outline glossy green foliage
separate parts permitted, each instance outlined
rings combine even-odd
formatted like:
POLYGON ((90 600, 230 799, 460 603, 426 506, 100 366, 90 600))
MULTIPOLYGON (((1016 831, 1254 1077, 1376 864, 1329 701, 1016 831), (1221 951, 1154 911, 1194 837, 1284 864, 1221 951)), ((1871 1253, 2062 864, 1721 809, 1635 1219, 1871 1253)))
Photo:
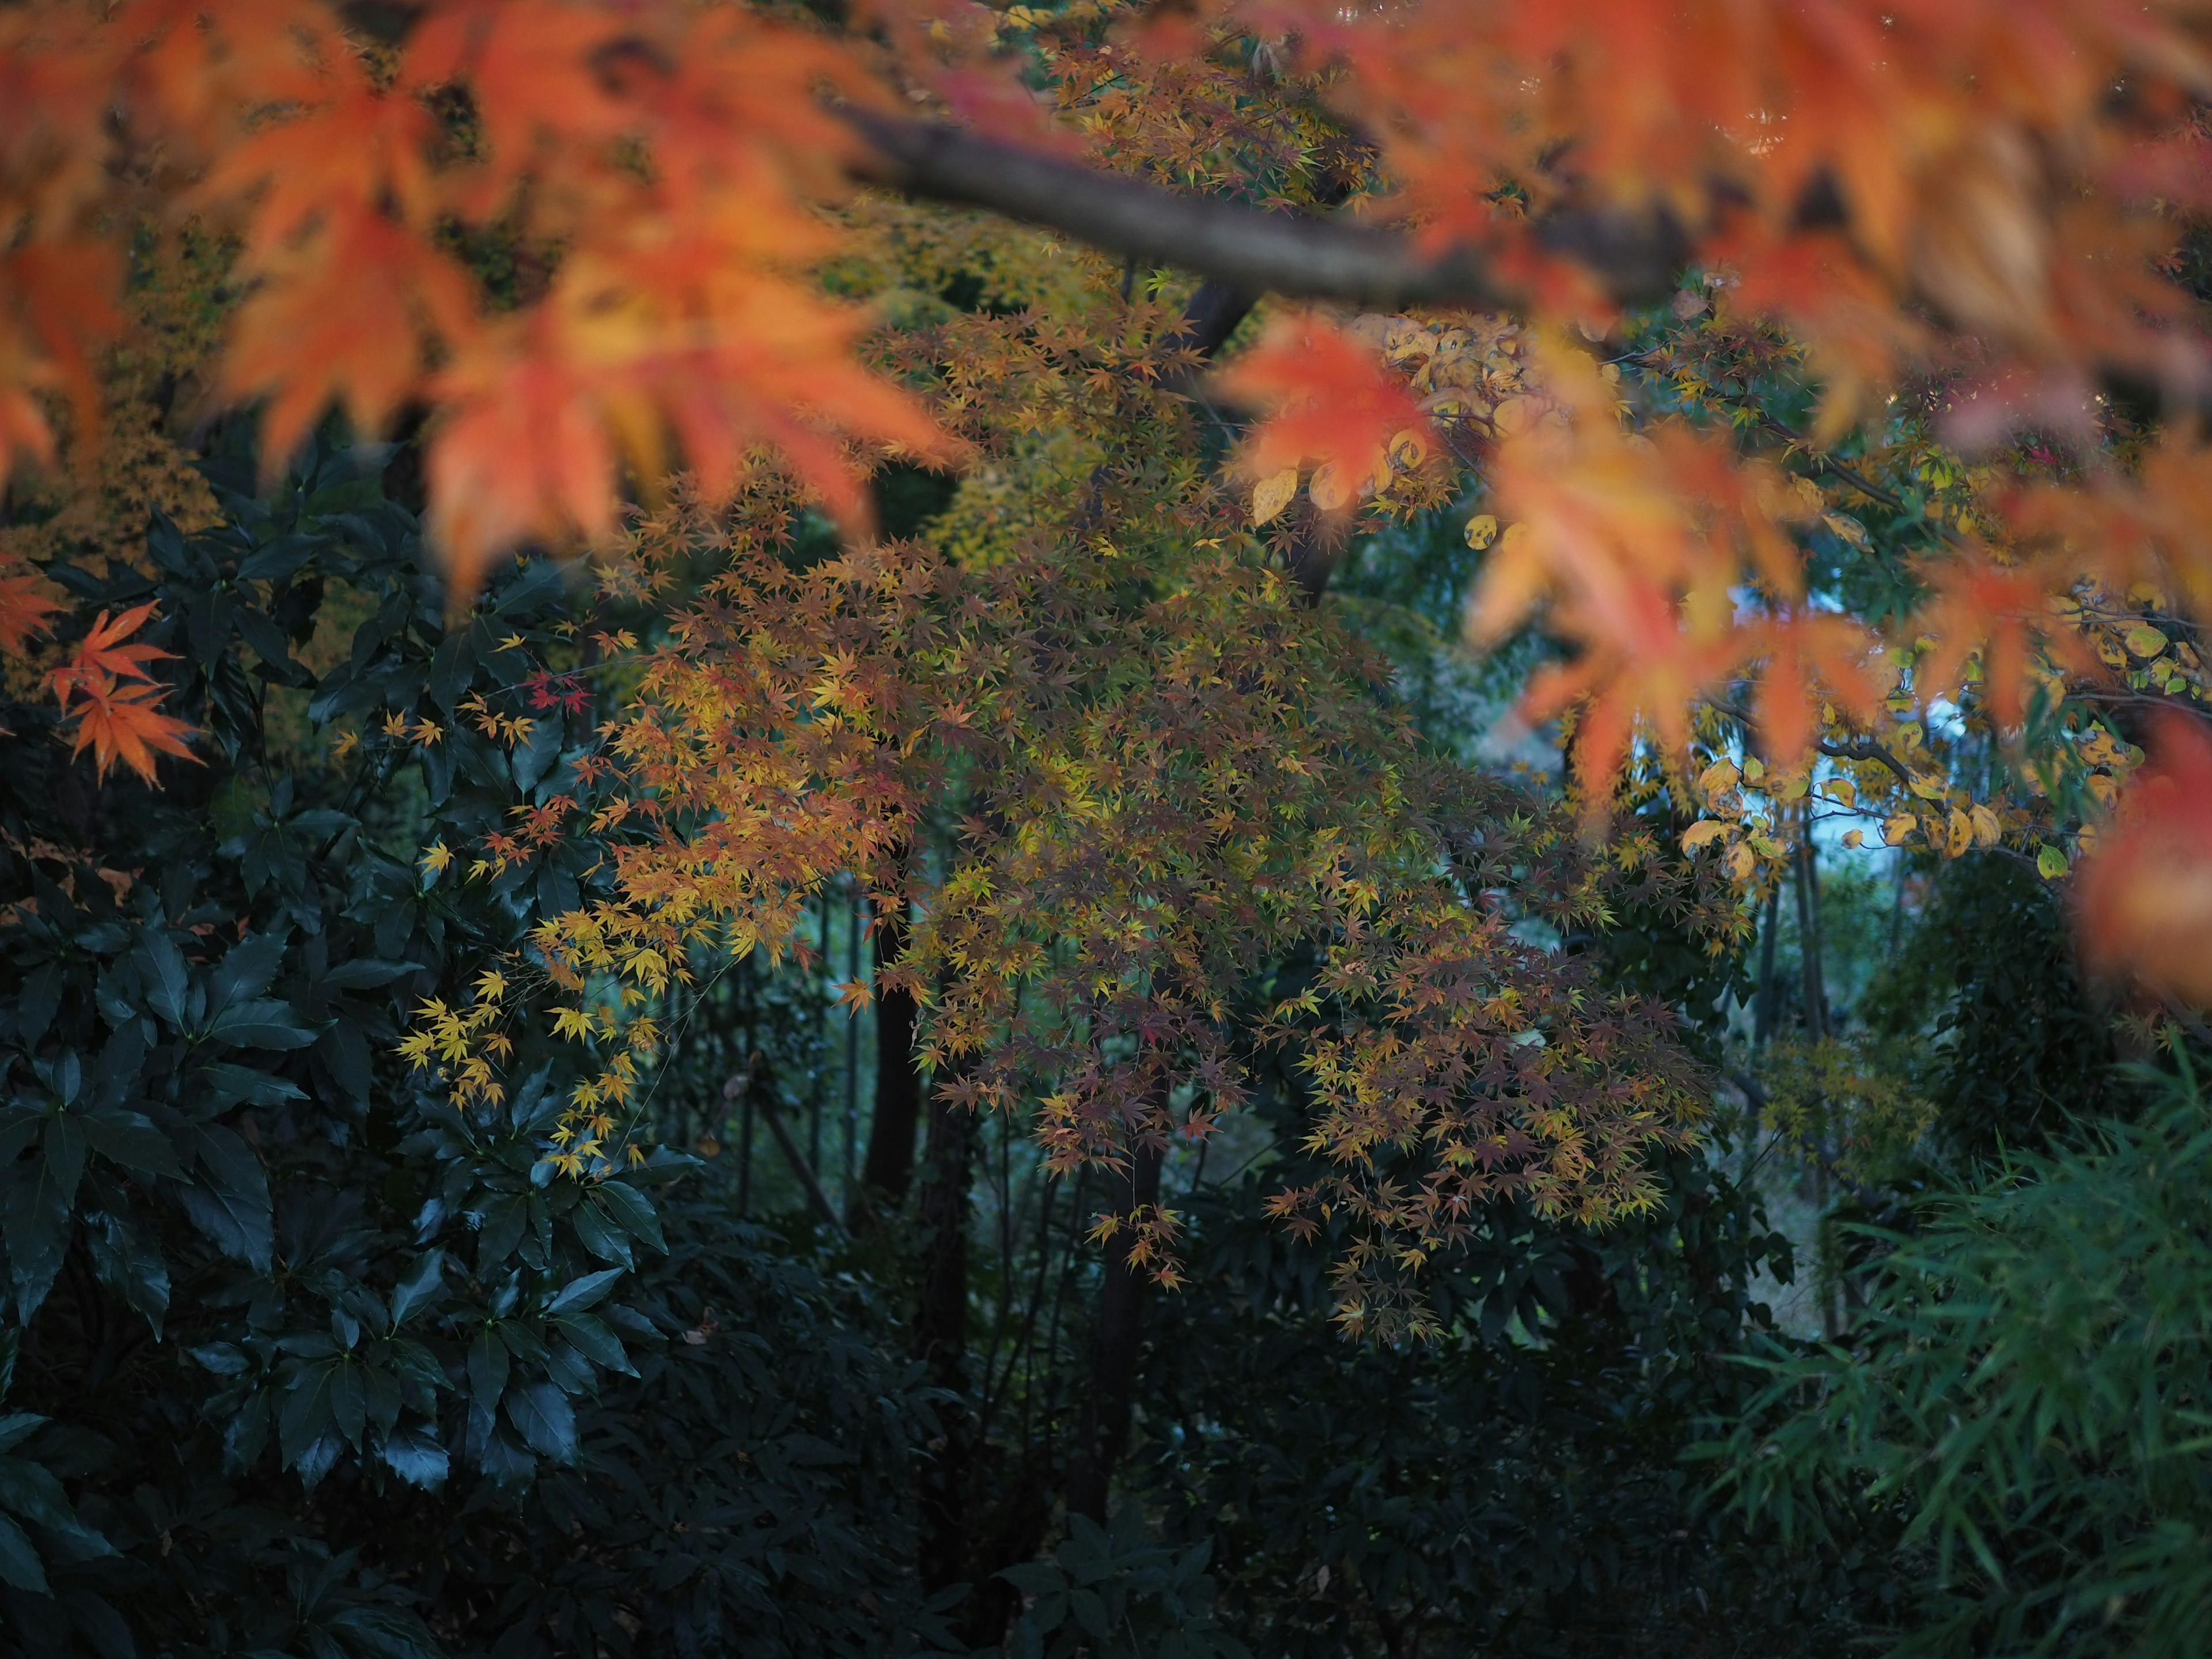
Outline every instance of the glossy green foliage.
POLYGON ((1024 1594, 1026 1604, 1005 1647, 1006 1659, 1247 1659, 1249 1654, 1213 1615, 1214 1582, 1206 1571, 1212 1545, 1205 1540, 1181 1549, 1165 1547, 1148 1533, 1141 1510, 1131 1504, 1120 1510, 1104 1528, 1083 1516, 1070 1516, 1068 1536, 1050 1558, 1008 1568, 1000 1576, 1024 1594))
POLYGON ((1932 1201, 1917 1237, 1892 1239, 1869 1288, 1868 1310, 1847 1344, 1765 1362, 1771 1385, 1738 1420, 1728 1445, 1725 1482, 1741 1509, 1826 1549, 1883 1551, 1906 1597, 1891 1617, 1899 1654, 2186 1656, 2204 1651, 2204 1609, 2212 1604, 2212 1486, 2205 1466, 2205 1404, 2212 1396, 2212 1250, 2203 1230, 2204 1195, 2212 1181, 2212 1116, 2192 1083, 2165 1081, 2166 1100, 2139 1123, 2106 1123, 2057 1152, 2013 1158, 1989 1183, 1932 1201))
POLYGON ((95 609, 156 601, 175 708, 203 728, 202 765, 167 768, 161 792, 69 760, 35 703, 10 707, 0 761, 0 1231, 6 1266, 0 1381, 0 1654, 293 1654, 302 1659, 407 1659, 441 1653, 707 1652, 743 1631, 757 1653, 862 1653, 930 1628, 903 1565, 907 1449, 929 1432, 928 1398, 903 1365, 860 1334, 866 1312, 690 1190, 694 1161, 663 1152, 616 1179, 559 1179, 545 1155, 563 1081, 536 1055, 517 1055, 518 1085, 496 1107, 459 1110, 390 1057, 403 1018, 425 996, 465 1003, 470 978, 591 886, 591 861, 566 848, 474 881, 420 863, 425 846, 465 847, 563 787, 592 732, 588 699, 538 699, 534 727, 511 744, 472 730, 462 706, 473 695, 524 700, 577 660, 561 623, 561 572, 526 564, 449 629, 443 574, 424 562, 412 515, 384 497, 380 453, 315 451, 273 499, 252 494, 249 470, 211 466, 228 521, 189 538, 157 519, 143 568, 54 572, 95 609), (349 754, 325 758, 337 726, 362 735, 349 754))

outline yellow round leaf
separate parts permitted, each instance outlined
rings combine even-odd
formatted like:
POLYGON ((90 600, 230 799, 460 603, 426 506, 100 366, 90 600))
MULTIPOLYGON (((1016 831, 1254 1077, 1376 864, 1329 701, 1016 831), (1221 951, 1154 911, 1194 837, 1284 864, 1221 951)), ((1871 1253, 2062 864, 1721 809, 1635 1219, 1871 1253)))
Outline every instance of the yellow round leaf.
POLYGON ((2146 659, 2155 658, 2168 644, 2168 637, 2160 629, 2147 623, 2139 623, 2130 628, 2124 637, 2129 651, 2137 657, 2146 659))
POLYGON ((1497 429, 1501 434, 1510 436, 1525 431, 1534 426, 1542 411, 1534 399, 1528 398, 1510 398, 1498 404, 1492 418, 1497 429))
POLYGON ((1739 781, 1741 775, 1732 761, 1723 758, 1715 762, 1703 771, 1697 780, 1697 787, 1701 793, 1709 796, 1732 789, 1739 781))
POLYGON ((1314 504, 1324 512, 1337 512, 1348 506, 1353 498, 1353 488, 1345 478, 1340 469, 1333 462, 1328 462, 1316 469, 1308 484, 1308 494, 1314 504))
POLYGON ((1410 470, 1420 465, 1429 453, 1427 439, 1415 428, 1407 428, 1391 436, 1388 448, 1389 464, 1400 468, 1410 470))
POLYGON ((1261 480, 1254 489, 1251 504, 1255 525, 1264 525, 1280 514, 1296 495, 1298 482, 1298 472, 1296 467, 1287 467, 1261 480))
POLYGON ((1464 535, 1467 544, 1477 551, 1487 549, 1498 538, 1499 530, 1498 520, 1490 514, 1480 514, 1471 518, 1465 526, 1464 535))

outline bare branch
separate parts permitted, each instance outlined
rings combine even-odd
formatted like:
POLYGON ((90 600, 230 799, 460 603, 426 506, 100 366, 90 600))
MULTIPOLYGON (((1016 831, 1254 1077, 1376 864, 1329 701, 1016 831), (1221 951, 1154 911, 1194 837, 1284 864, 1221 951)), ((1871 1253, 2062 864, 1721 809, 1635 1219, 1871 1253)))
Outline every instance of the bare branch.
MULTIPOLYGON (((1462 246, 1431 258, 1401 234, 1345 220, 1310 217, 1175 191, 941 124, 903 119, 852 105, 838 112, 867 142, 878 158, 869 179, 918 198, 981 208, 1063 234, 1102 251, 1148 264, 1188 269, 1243 292, 1341 299, 1383 308, 1429 303, 1508 307, 1523 298, 1480 251, 1462 246)), ((1548 251, 1581 261, 1622 301, 1652 297, 1668 290, 1689 245, 1677 228, 1661 217, 1609 211, 1560 213, 1536 226, 1536 240, 1548 251)))

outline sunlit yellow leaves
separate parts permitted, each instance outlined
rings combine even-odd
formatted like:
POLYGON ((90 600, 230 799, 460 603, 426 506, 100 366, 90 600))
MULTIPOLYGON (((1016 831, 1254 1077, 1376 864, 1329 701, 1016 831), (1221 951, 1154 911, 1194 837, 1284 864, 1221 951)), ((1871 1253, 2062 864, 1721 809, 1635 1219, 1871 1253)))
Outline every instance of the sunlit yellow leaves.
POLYGON ((1463 536, 1467 545, 1476 551, 1486 550, 1498 538, 1499 525, 1495 516, 1488 514, 1480 514, 1470 517, 1464 528, 1463 536))

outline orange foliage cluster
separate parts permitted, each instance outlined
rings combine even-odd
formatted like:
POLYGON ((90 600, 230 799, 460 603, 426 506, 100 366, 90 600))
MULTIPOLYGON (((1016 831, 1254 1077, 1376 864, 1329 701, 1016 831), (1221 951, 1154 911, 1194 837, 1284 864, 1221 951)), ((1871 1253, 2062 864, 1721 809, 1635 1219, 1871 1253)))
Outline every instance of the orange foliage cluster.
POLYGON ((0 449, 51 459, 54 441, 40 390, 65 392, 82 429, 96 421, 94 359, 121 329, 119 213, 173 225, 190 216, 235 234, 248 289, 234 318, 221 380, 231 396, 266 398, 265 453, 281 461, 331 402, 372 431, 410 402, 438 410, 428 455, 436 526, 465 592, 486 558, 524 538, 611 532, 620 465, 657 477, 678 444, 686 466, 716 487, 733 482, 748 446, 769 441, 850 521, 864 515, 840 442, 846 436, 932 450, 937 436, 912 402, 851 359, 858 319, 799 277, 835 239, 811 204, 838 193, 854 140, 815 96, 826 84, 866 94, 855 64, 820 35, 732 8, 596 6, 546 0, 459 0, 428 8, 400 55, 365 52, 315 0, 131 0, 110 9, 67 3, 10 8, 0 25, 0 215, 9 251, 0 270, 0 449), (481 226, 556 254, 543 291, 504 311, 479 292, 454 238, 481 226))
MULTIPOLYGON (((860 143, 824 99, 940 110, 1132 172, 1401 223, 1427 248, 1474 247, 1521 295, 1534 331, 1505 349, 1469 317, 1340 326, 1316 314, 1280 319, 1222 383, 1268 412, 1243 451, 1263 520, 1285 512, 1301 480, 1323 514, 1434 503, 1462 462, 1481 471, 1507 519, 1474 612, 1488 635, 1537 617, 1577 654, 1536 690, 1539 708, 1577 710, 1577 762, 1595 799, 1642 730, 1686 750, 1703 705, 1747 679, 1778 771, 1831 740, 1896 778, 1887 822, 1956 851, 2018 831, 1911 761, 1929 704, 1972 684, 1999 726, 2015 726, 2048 676, 2150 672, 2114 594, 2200 627, 2212 620, 2204 451, 2179 429, 2136 467, 1990 498, 1916 574, 1925 604, 1887 631, 1837 611, 1804 580, 1802 534, 1838 519, 1772 464, 1684 422, 1636 433, 1581 346, 1619 322, 1592 268, 1544 234, 1556 214, 1605 214, 1626 239, 1670 228, 1730 315, 1793 340, 1824 390, 1814 440, 1833 440, 1906 386, 1945 386, 1960 441, 2030 419, 2094 453, 2102 386, 2125 379, 2196 405, 2212 381, 2192 302, 2160 272, 2181 214, 2212 206, 2192 106, 2212 86, 2195 8, 2132 0, 1540 0, 1360 8, 1323 0, 1206 0, 1146 15, 1089 3, 1048 13, 895 0, 857 9, 850 39, 748 7, 552 0, 429 0, 399 48, 366 48, 314 0, 51 2, 0 13, 0 451, 50 461, 58 414, 91 431, 97 354, 119 331, 124 234, 193 216, 234 238, 245 283, 219 376, 227 396, 265 398, 265 453, 277 459, 333 404, 364 428, 423 410, 432 520, 465 592, 492 555, 530 539, 617 538, 622 491, 683 465, 712 498, 769 477, 763 447, 850 526, 862 518, 860 476, 886 453, 945 459, 972 436, 1069 444, 1068 508, 994 579, 862 548, 799 582, 754 545, 647 675, 642 703, 617 733, 597 830, 644 832, 623 858, 623 900, 539 941, 566 989, 608 973, 642 995, 679 976, 700 926, 776 947, 809 884, 848 867, 896 897, 884 860, 914 830, 909 750, 989 751, 1013 768, 915 967, 948 1055, 978 1048, 1045 954, 1023 919, 1061 914, 1070 868, 1111 896, 1067 931, 1097 956, 1043 1025, 1205 1050, 1219 973, 1194 940, 1279 941, 1303 928, 1360 943, 1336 988, 1370 1024, 1312 1048, 1345 1153, 1411 1137, 1439 1159, 1435 1184, 1357 1200, 1419 1241, 1541 1149, 1547 1204, 1625 1190, 1618 1153, 1651 1127, 1590 1137, 1524 1088, 1525 1121, 1443 1105, 1613 1042, 1599 1023, 1561 1048, 1517 1043, 1532 1009, 1495 1004, 1508 949, 1486 912, 1397 871, 1386 903, 1364 864, 1440 844, 1431 825, 1379 852, 1346 805, 1384 800, 1382 780, 1330 780, 1320 670, 1224 671, 1200 646, 1236 627, 1293 653, 1283 597, 1234 558, 1207 563, 1111 642, 1155 693, 1140 721, 1120 723, 1115 696, 1012 696, 1006 676, 1083 677, 1094 665, 1058 636, 1113 586, 1114 491, 1200 506, 1165 526, 1194 542, 1243 532, 1196 485, 1191 442, 1115 455, 1062 417, 1085 397, 1153 419, 1171 362, 1140 302, 1111 349, 1046 319, 972 337, 980 355, 861 366, 862 313, 827 298, 806 269, 848 246, 834 217, 860 143), (469 239, 496 235, 536 261, 510 293, 471 275, 469 239), (1238 793, 1259 775, 1297 811, 1262 823, 1238 793), (1237 841, 1272 848, 1294 819, 1304 841, 1246 866, 1237 841), (939 420, 903 384, 934 377, 939 420)), ((1047 1144, 1070 1158, 1167 1127, 1156 1078, 1086 1060, 1065 1036, 1035 1036, 1035 1072, 1062 1079, 1047 1144)), ((117 623, 56 687, 104 766, 179 750, 117 623)), ((2212 863, 2198 746, 2180 737, 2104 848, 2181 883, 2212 863)), ((2153 923, 2111 875, 2088 883, 2106 949, 2194 994, 2187 941, 2153 923)), ((21 640, 40 618, 16 573, 0 573, 0 636, 21 640)), ((1658 1121, 1608 1075, 1595 1096, 1629 1125, 1658 1121)), ((526 854, 551 819, 517 830, 493 857, 526 854)), ((580 1000, 571 1035, 613 1029, 580 1000)), ((1768 854, 1731 829, 1725 858, 1768 854)))

